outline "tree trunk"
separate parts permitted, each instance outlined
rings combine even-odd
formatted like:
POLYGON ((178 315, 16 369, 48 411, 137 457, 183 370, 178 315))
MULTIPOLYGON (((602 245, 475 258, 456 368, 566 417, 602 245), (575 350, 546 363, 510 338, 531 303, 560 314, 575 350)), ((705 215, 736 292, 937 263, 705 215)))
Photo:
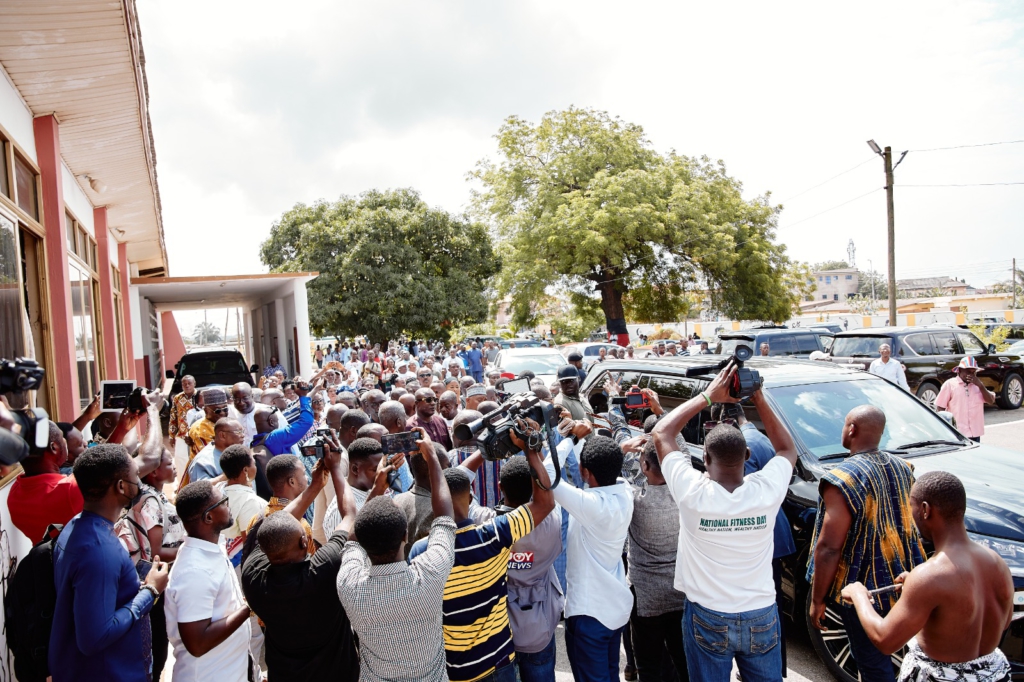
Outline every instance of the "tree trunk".
POLYGON ((609 340, 618 343, 621 347, 629 344, 629 336, 626 327, 622 299, 623 293, 613 271, 605 270, 603 274, 603 281, 597 283, 597 287, 601 294, 601 301, 602 309, 605 314, 609 340))

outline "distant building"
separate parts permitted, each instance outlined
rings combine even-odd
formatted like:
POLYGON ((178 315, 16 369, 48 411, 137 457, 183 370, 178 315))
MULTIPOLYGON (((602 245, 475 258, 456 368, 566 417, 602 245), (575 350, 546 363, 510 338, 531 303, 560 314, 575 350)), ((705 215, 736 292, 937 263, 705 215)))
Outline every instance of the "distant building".
POLYGON ((901 298, 909 298, 947 296, 961 296, 975 293, 975 289, 964 282, 947 276, 933 277, 897 280, 897 289, 901 298))
POLYGON ((859 285, 859 272, 855 267, 831 270, 817 271, 812 272, 812 278, 817 288, 807 297, 805 302, 836 301, 841 301, 854 296, 858 293, 859 285))

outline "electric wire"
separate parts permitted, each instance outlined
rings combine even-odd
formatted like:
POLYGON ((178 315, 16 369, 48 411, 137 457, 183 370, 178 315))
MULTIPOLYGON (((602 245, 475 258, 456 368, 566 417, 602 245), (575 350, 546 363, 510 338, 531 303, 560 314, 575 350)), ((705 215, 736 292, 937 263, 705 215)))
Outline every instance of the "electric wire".
POLYGON ((784 204, 826 184, 874 160, 876 158, 873 156, 844 171, 843 171, 820 183, 806 189, 780 202, 780 203, 784 204))
POLYGON ((1024 139, 1020 139, 1016 140, 1012 140, 986 143, 961 145, 922 149, 915 149, 909 151, 917 153, 940 151, 984 147, 1003 145, 1024 143, 1024 139))

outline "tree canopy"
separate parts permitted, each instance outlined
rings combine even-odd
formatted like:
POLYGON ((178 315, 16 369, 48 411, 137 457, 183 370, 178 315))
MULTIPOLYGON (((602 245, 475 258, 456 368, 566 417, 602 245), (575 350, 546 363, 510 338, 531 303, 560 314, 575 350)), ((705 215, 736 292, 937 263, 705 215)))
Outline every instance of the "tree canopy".
POLYGON ((428 206, 413 189, 369 191, 357 197, 343 197, 336 202, 320 201, 310 206, 298 204, 273 225, 270 236, 261 246, 261 260, 275 272, 319 271, 320 276, 308 284, 310 324, 315 334, 346 335, 368 334, 379 339, 395 338, 404 333, 438 337, 447 329, 484 320, 489 308, 483 285, 501 266, 493 251, 491 239, 485 226, 428 206))
POLYGON ((507 119, 497 134, 500 161, 481 161, 472 175, 483 187, 474 193, 474 209, 494 225, 504 266, 495 283, 499 295, 510 297, 513 318, 523 323, 532 322, 537 314, 533 305, 553 284, 592 298, 598 293, 610 333, 625 333, 626 307, 632 319, 676 319, 692 302, 695 290, 716 309, 738 319, 785 320, 791 315, 799 297, 788 287, 787 272, 791 264, 774 235, 778 211, 765 197, 743 200, 740 183, 727 175, 722 162, 654 152, 641 127, 593 110, 572 108, 546 114, 537 126, 514 116, 507 119))

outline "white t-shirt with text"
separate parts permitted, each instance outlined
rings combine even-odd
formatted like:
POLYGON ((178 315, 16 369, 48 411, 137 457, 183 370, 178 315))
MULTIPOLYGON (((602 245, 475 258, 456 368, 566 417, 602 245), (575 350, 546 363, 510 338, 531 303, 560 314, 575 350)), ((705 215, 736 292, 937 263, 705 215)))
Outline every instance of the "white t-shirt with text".
POLYGON ((674 586, 690 600, 707 609, 724 613, 739 613, 765 608, 775 603, 776 597, 771 564, 773 554, 775 518, 786 495, 793 473, 793 466, 784 457, 774 457, 762 470, 745 477, 743 484, 730 493, 704 473, 692 468, 688 455, 675 450, 664 458, 661 468, 668 487, 679 508, 680 527, 674 586))

